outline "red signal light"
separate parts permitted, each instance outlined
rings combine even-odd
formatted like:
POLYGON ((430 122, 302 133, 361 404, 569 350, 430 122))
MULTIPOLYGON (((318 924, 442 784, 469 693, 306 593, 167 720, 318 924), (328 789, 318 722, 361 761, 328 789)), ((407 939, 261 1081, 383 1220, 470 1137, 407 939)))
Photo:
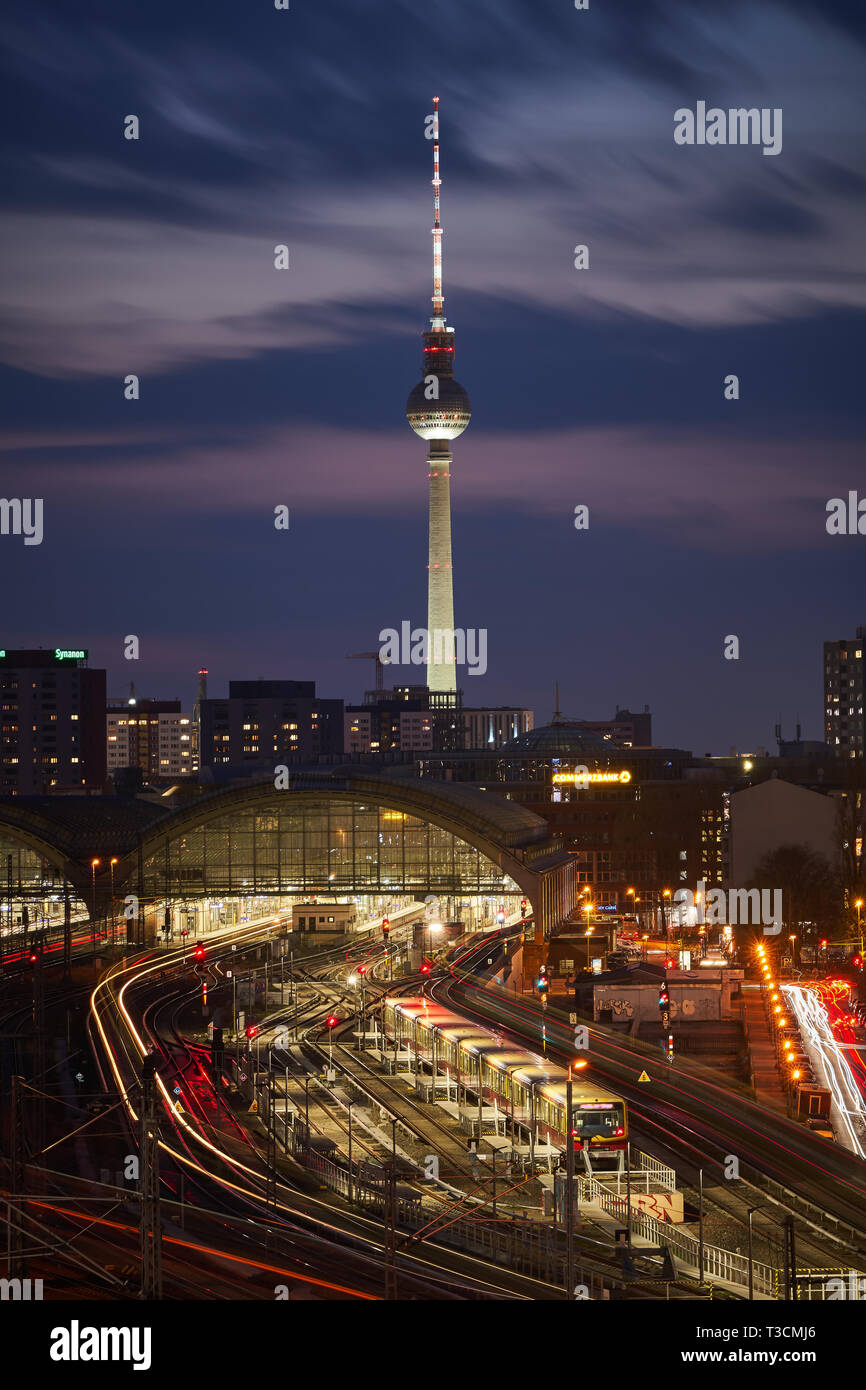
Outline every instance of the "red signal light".
POLYGON ((328 1028, 331 1029, 335 1027, 339 1022, 338 1016, 332 1014, 327 1018, 326 1023, 328 1028))
POLYGON ((358 969, 358 973, 363 976, 367 973, 367 968, 366 964, 361 964, 358 969))
POLYGON ((258 1035, 259 1029, 256 1025, 248 1025, 245 1030, 245 1034, 248 1039, 250 1039, 258 1035))
POLYGON ((205 955, 205 947, 200 943, 196 945, 194 954, 196 959, 200 960, 204 959, 205 955))
POLYGON ((27 959, 29 964, 33 965, 38 964, 40 957, 38 951, 32 950, 28 955, 27 959))
POLYGON ((431 972, 431 966, 429 962, 425 961, 420 965, 420 972, 428 974, 431 972))

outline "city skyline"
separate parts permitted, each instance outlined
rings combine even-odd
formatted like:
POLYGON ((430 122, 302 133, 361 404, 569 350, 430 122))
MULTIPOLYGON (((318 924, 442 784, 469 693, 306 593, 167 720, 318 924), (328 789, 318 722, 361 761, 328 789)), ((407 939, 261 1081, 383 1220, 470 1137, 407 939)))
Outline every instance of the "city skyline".
POLYGON ((593 1303, 592 1364, 640 1377, 663 1309, 667 1362, 838 1365, 854 1327, 825 1304, 866 1301, 866 394, 865 15, 849 0, 327 0, 131 5, 11 1, 0 56, 9 119, 1 130, 6 278, 0 315, 0 1037, 0 1303, 26 1303, 31 1361, 112 1363, 191 1381, 216 1347, 224 1378, 282 1353, 275 1335, 305 1313, 304 1346, 352 1305, 472 1302, 474 1324, 497 1330, 496 1304, 593 1303), (178 1335, 184 1305, 199 1335, 178 1335))
POLYGON ((444 75, 417 42, 424 23, 412 14, 391 32, 375 16, 346 59, 323 16, 305 16, 304 59, 319 54, 315 77, 297 64, 290 39, 245 34, 242 58, 233 51, 231 21, 215 14, 203 63, 182 18, 159 4, 134 23, 136 45, 91 26, 86 43, 58 20, 51 35, 13 27, 5 71, 24 118, 5 146, 12 189, 9 324, 0 342, 7 399, 4 493, 45 498, 45 536, 37 548, 3 537, 0 576, 17 597, 2 638, 8 646, 81 642, 110 673, 110 689, 192 698, 196 667, 207 664, 215 681, 246 677, 315 679, 323 693, 354 699, 368 683, 344 655, 375 646, 381 629, 422 621, 425 597, 423 491, 400 405, 415 363, 430 203, 418 158, 431 91, 448 108, 449 286, 460 302, 462 372, 472 384, 475 425, 463 441, 453 499, 459 627, 488 630, 488 674, 460 679, 467 705, 519 704, 548 719, 558 678, 563 712, 575 718, 606 718, 617 705, 654 709, 657 740, 702 752, 771 744, 775 722, 821 737, 823 643, 856 629, 863 572, 860 538, 825 533, 826 501, 858 486, 865 423, 856 365, 862 356, 863 306, 855 253, 865 230, 853 94, 863 26, 841 7, 782 6, 772 35, 746 14, 735 35, 706 8, 671 7, 664 26, 634 25, 643 6, 600 17, 580 39, 560 7, 510 4, 459 16, 466 40, 444 75), (672 117, 708 70, 719 100, 764 99, 785 109, 785 148, 771 161, 752 150, 678 149, 672 117), (61 122, 52 104, 50 73, 60 70, 77 100, 61 122), (123 140, 123 116, 139 110, 139 141, 123 140), (126 373, 141 374, 141 400, 123 400, 126 373), (273 246, 290 246, 290 270, 273 271, 273 246), (727 372, 739 372, 741 400, 723 399, 727 372), (123 661, 123 638, 141 637, 140 661, 123 661), (590 270, 573 269, 575 244, 590 246, 590 270), (275 506, 290 508, 290 530, 273 531, 275 506), (737 663, 722 656, 727 634, 741 637, 737 663), (574 530, 575 506, 590 507, 590 530, 574 530), (509 61, 516 40, 527 56, 516 80, 509 61), (484 92, 468 79, 483 50, 484 92))

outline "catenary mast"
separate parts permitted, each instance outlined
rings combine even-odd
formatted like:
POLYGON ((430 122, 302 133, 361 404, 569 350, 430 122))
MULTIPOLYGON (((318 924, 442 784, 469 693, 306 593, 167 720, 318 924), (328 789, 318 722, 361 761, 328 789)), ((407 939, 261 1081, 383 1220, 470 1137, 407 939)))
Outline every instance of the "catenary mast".
POLYGON ((407 417, 413 430, 428 442, 429 512, 428 545, 428 639, 430 647, 427 683, 435 704, 446 705, 456 699, 456 672, 453 647, 449 639, 435 643, 436 633, 453 633, 454 623, 450 496, 451 441, 464 431, 472 416, 468 396, 453 376, 454 329, 447 326, 444 310, 442 267, 443 230, 440 219, 440 191, 439 98, 435 96, 431 132, 433 143, 433 290, 430 329, 423 333, 422 368, 423 380, 412 390, 407 403, 407 417))

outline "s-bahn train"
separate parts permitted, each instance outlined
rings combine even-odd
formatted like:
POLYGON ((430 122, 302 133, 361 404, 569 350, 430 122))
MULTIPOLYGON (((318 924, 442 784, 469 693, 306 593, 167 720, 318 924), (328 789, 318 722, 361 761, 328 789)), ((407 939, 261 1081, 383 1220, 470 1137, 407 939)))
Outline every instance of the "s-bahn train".
MULTIPOLYGON (((515 1142, 520 1135, 534 1148, 538 1145, 566 1150, 566 1094, 567 1070, 544 1057, 508 1042, 496 1030, 473 1022, 424 997, 389 997, 384 1001, 383 1020, 385 1035, 396 1048, 410 1051, 419 1070, 428 1067, 432 1076, 455 1082, 458 1101, 461 1091, 483 1096, 482 1104, 503 1112, 515 1142)), ((572 1134, 577 1164, 582 1163, 587 1171, 624 1171, 628 1136, 628 1114, 625 1100, 577 1074, 572 1077, 572 1134)))

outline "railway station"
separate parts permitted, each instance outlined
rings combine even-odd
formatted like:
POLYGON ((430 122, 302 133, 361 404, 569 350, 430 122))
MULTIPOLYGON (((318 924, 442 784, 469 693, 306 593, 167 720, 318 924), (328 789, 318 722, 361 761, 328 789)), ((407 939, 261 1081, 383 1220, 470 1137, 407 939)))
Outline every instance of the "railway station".
POLYGON ((479 928, 491 921, 495 905, 527 899, 546 938, 575 907, 575 864, 540 816, 501 797, 472 788, 403 777, 367 776, 353 768, 297 775, 287 789, 277 791, 270 779, 214 791, 175 809, 158 800, 78 797, 19 797, 0 807, 0 895, 4 936, 13 937, 84 914, 114 937, 136 944, 153 944, 167 926, 197 936, 275 908, 290 908, 308 901, 358 904, 359 918, 368 919, 397 899, 437 897, 441 918, 479 928))

